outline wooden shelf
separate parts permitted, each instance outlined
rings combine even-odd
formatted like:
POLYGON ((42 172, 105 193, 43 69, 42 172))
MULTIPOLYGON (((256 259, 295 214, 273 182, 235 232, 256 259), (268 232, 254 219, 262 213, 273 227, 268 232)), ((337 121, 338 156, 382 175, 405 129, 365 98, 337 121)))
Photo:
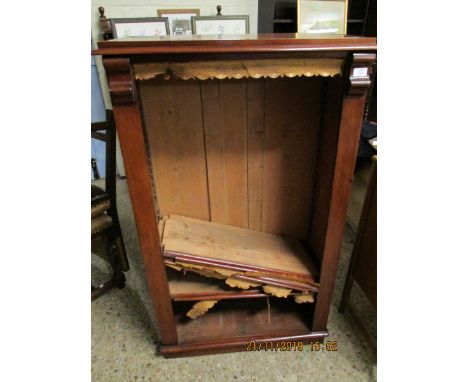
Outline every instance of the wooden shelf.
POLYGON ((219 301, 208 313, 193 320, 184 315, 191 307, 193 303, 185 302, 173 303, 178 338, 180 344, 201 343, 224 339, 254 336, 277 336, 306 335, 311 333, 311 324, 312 304, 297 304, 288 299, 269 298, 270 309, 268 309, 268 303, 266 299, 247 300, 229 300, 219 301))
MULTIPOLYGON (((230 287, 222 280, 205 277, 191 272, 182 272, 167 268, 167 273, 170 296, 173 301, 194 301, 234 299, 253 298, 262 298, 273 297, 266 293, 260 288, 255 288, 246 290, 238 289, 234 289, 230 287)), ((299 293, 292 293, 291 296, 301 295, 299 293)))
POLYGON ((258 289, 240 290, 234 290, 226 285, 224 281, 205 277, 189 272, 183 273, 168 268, 167 272, 170 294, 173 301, 192 301, 215 300, 230 299, 253 298, 265 298, 271 296, 258 289))
POLYGON ((292 277, 291 279, 308 281, 315 283, 318 272, 311 258, 298 240, 285 237, 222 224, 215 223, 176 215, 170 215, 163 219, 165 225, 161 224, 162 234, 162 244, 165 256, 187 255, 196 258, 212 259, 220 264, 241 264, 249 270, 276 274, 282 278, 292 277))

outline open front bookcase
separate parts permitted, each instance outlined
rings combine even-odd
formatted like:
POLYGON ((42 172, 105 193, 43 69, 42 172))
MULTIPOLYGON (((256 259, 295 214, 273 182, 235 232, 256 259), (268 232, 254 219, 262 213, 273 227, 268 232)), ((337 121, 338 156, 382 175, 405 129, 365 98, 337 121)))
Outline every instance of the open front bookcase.
POLYGON ((376 43, 374 38, 296 35, 246 35, 242 36, 202 36, 117 39, 100 43, 94 54, 102 55, 108 81, 148 283, 160 331, 160 351, 165 356, 201 354, 246 349, 246 342, 321 341, 327 334, 327 322, 335 279, 367 88, 370 84, 370 68, 375 59, 376 43), (228 287, 224 274, 241 269, 230 278, 259 282, 258 287, 243 289, 228 287), (211 306, 194 319, 185 316, 194 303, 202 301, 211 306), (295 286, 288 297, 272 296, 264 285, 271 287, 295 286), (219 278, 206 277, 202 270, 207 259, 215 263, 219 278), (199 272, 180 272, 180 263, 199 272))

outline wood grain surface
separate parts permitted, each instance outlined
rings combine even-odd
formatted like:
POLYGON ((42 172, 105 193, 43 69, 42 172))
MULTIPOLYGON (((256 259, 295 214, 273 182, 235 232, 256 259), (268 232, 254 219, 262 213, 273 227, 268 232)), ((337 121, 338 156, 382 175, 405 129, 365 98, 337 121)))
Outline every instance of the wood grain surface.
POLYGON ((206 159, 211 217, 211 221, 220 223, 233 225, 248 228, 247 171, 247 138, 245 133, 247 128, 246 107, 246 80, 234 80, 212 81, 200 81, 203 112, 206 154, 206 159))
POLYGON ((217 280, 201 276, 190 272, 185 272, 167 269, 169 287, 171 298, 175 301, 192 301, 215 300, 229 299, 248 298, 262 298, 271 297, 271 295, 267 294, 260 289, 238 290, 231 288, 222 280, 217 280))
POLYGON ((322 79, 314 78, 215 80, 199 81, 195 80, 179 81, 152 80, 138 81, 152 165, 152 169, 160 215, 177 214, 234 226, 306 240, 309 236, 322 103, 322 79))
POLYGON ((286 299, 270 298, 249 300, 251 299, 227 300, 219 301, 210 312, 194 320, 184 317, 186 311, 191 308, 192 302, 174 304, 179 344, 198 343, 215 340, 220 340, 235 337, 261 335, 284 335, 311 334, 311 328, 307 321, 307 316, 312 309, 312 304, 296 304, 293 299, 286 299))
POLYGON ((121 147, 126 169, 129 192, 135 216, 140 243, 140 247, 144 262, 148 286, 151 295, 156 317, 159 324, 161 344, 172 345, 178 342, 168 285, 163 260, 161 253, 157 221, 151 187, 150 176, 147 165, 141 118, 137 104, 128 106, 114 106, 113 110, 118 134, 121 141, 121 147))
POLYGON ((178 213, 196 218, 210 220, 206 172, 203 126, 199 87, 190 82, 184 81, 176 81, 150 80, 141 82, 140 91, 145 127, 151 154, 153 174, 155 180, 158 203, 161 214, 178 213))
POLYGON ((175 215, 170 215, 165 222, 163 241, 164 251, 190 254, 204 258, 208 258, 255 266, 266 267, 280 271, 291 272, 312 276, 314 272, 314 266, 309 256, 305 251, 299 241, 284 237, 216 223, 175 215))
POLYGON ((160 332, 163 355, 200 354, 238 349, 249 339, 281 340, 286 339, 321 340, 325 335, 335 281, 348 200, 369 78, 355 75, 351 68, 370 68, 375 58, 376 38, 292 35, 255 35, 217 37, 205 36, 122 39, 102 42, 93 54, 102 54, 127 173, 128 183, 150 292, 160 332), (268 266, 286 273, 315 274, 312 255, 320 260, 320 287, 314 304, 297 304, 289 299, 268 298, 226 299, 219 302, 206 314, 195 320, 184 318, 188 302, 172 302, 160 244, 154 194, 163 215, 169 215, 163 226, 163 249, 257 267, 268 266), (222 80, 208 91, 198 80, 148 80, 135 83, 133 65, 138 63, 275 59, 295 59, 338 58, 347 60, 341 78, 276 78, 233 82, 222 80), (307 253, 299 239, 309 239, 307 253), (209 221, 213 219, 231 223, 226 225, 209 221), (175 214, 190 216, 173 218, 175 214))
POLYGON ((303 79, 278 79, 266 79, 265 96, 265 136, 263 162, 263 231, 303 239, 308 238, 313 191, 317 141, 320 124, 321 96, 321 83, 320 78, 303 79))
POLYGON ((291 53, 299 51, 305 52, 338 51, 342 52, 353 51, 363 51, 376 50, 376 37, 330 36, 315 36, 308 34, 295 34, 262 34, 207 36, 174 36, 163 36, 124 38, 98 42, 98 50, 93 51, 93 54, 115 55, 182 54, 233 53, 284 52, 291 53))

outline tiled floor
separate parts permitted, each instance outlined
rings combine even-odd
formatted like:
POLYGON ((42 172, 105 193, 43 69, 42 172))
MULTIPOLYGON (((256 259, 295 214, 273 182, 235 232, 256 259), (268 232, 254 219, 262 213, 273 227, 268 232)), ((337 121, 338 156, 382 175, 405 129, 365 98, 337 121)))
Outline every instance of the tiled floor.
MULTIPOLYGON (((352 233, 350 229, 346 229, 328 328, 331 336, 326 340, 337 341, 338 352, 310 351, 309 345, 304 352, 244 352, 173 359, 165 359, 157 354, 156 349, 158 334, 149 296, 138 244, 132 208, 129 200, 126 181, 118 179, 117 184, 119 214, 131 270, 126 274, 127 280, 126 288, 119 290, 115 289, 104 295, 92 303, 92 377, 93 381, 237 381, 376 381, 376 359, 349 317, 338 313, 337 308, 352 247, 352 233)), ((376 318, 375 313, 360 292, 358 288, 354 288, 351 298, 357 310, 362 312, 368 322, 375 330, 376 318)), ((104 280, 108 266, 96 256, 92 256, 92 280, 104 280)))

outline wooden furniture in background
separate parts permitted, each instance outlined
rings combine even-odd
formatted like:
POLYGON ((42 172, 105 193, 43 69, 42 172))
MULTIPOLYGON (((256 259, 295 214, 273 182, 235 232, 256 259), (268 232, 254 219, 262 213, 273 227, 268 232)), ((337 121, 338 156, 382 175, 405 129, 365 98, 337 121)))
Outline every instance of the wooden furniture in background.
POLYGON ((295 33, 297 30, 297 0, 258 0, 258 33, 295 33))
POLYGON ((377 36, 377 0, 348 0, 348 9, 347 32, 348 35, 377 36))
POLYGON ((106 110, 106 122, 91 123, 91 136, 96 139, 106 142, 106 168, 105 189, 94 185, 91 186, 91 232, 92 246, 99 239, 103 239, 105 248, 103 256, 111 265, 113 270, 112 278, 106 282, 97 287, 92 286, 91 299, 94 300, 109 290, 114 287, 123 288, 125 284, 125 277, 123 272, 128 271, 129 267, 125 248, 123 240, 117 211, 116 192, 116 134, 113 114, 111 110, 106 110))
POLYGON ((377 347, 375 341, 369 333, 365 325, 349 301, 351 292, 354 282, 358 283, 361 289, 367 297, 373 306, 377 309, 377 163, 375 160, 372 165, 371 173, 363 207, 361 214, 356 238, 340 303, 339 310, 342 314, 347 311, 362 331, 369 345, 374 352, 377 353, 377 347))
MULTIPOLYGON (((294 33, 298 31, 297 14, 297 0, 258 0, 258 33, 294 33)), ((377 0, 348 0, 347 24, 346 31, 347 35, 364 36, 377 36, 377 0)))
MULTIPOLYGON (((167 36, 151 39, 127 39, 100 42, 98 50, 92 53, 102 55, 126 168, 129 191, 134 211, 149 288, 160 332, 161 353, 165 356, 174 356, 245 350, 246 341, 318 341, 328 335, 327 323, 335 280, 348 201, 367 90, 370 84, 369 69, 375 59, 376 42, 374 38, 328 37, 324 39, 303 35, 279 35, 213 36, 177 38, 167 36), (268 304, 258 297, 222 299, 206 314, 194 320, 184 317, 187 302, 174 297, 180 294, 168 278, 158 224, 160 219, 171 214, 258 231, 299 242, 308 258, 315 266, 319 283, 314 304, 297 304, 289 299, 267 298, 268 304)), ((260 240, 254 239, 245 249, 257 248, 252 256, 260 256, 266 249, 260 240)), ((257 237, 253 231, 246 239, 257 237)), ((222 243, 230 249, 227 238, 222 243)), ((203 288, 197 294, 207 293, 203 288)))

